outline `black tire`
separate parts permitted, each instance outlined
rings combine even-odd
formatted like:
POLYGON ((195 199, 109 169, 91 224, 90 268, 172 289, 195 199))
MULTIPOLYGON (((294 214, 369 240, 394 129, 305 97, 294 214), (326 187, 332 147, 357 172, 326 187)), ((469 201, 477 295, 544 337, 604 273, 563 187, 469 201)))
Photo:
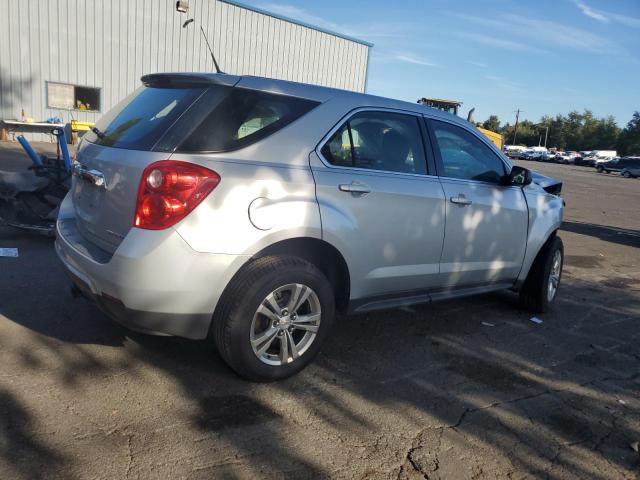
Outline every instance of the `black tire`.
POLYGON ((629 172, 625 170, 625 171, 622 172, 622 176, 625 178, 631 178, 631 176, 630 172, 629 172))
POLYGON ((604 169, 603 168, 602 166, 598 166, 596 169, 598 173, 602 173, 604 169))
POLYGON ((217 307, 210 330, 210 336, 222 358, 239 375, 251 381, 272 381, 282 379, 298 373, 314 359, 329 332, 335 316, 335 303, 334 292, 329 282, 322 272, 312 264, 300 258, 291 256, 266 256, 258 259, 245 266, 234 278, 225 291, 217 307), (278 288, 293 283, 297 283, 310 287, 317 296, 320 304, 322 315, 315 338, 306 351, 297 358, 283 365, 269 365, 260 360, 253 350, 250 342, 251 326, 255 312, 266 297, 278 288))
POLYGON ((548 240, 535 259, 523 286, 520 292, 520 300, 523 307, 535 313, 543 313, 549 310, 553 302, 557 296, 557 287, 553 298, 549 299, 548 294, 548 289, 551 272, 556 252, 560 251, 560 271, 558 281, 558 288, 560 282, 564 257, 564 247, 561 239, 555 235, 548 240))

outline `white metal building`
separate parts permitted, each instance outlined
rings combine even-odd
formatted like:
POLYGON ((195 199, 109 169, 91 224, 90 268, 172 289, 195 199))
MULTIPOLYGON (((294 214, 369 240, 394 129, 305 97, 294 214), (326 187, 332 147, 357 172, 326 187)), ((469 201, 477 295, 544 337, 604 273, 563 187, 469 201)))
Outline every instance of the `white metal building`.
POLYGON ((233 74, 250 74, 317 84, 362 92, 366 90, 368 61, 371 44, 274 14, 231 0, 189 0, 188 13, 177 13, 175 0, 0 0, 0 120, 21 119, 22 111, 36 122, 59 116, 65 123, 71 120, 94 121, 139 85, 142 74, 165 71, 215 71, 200 27, 204 28, 221 70, 233 74), (188 19, 194 20, 183 27, 188 19))

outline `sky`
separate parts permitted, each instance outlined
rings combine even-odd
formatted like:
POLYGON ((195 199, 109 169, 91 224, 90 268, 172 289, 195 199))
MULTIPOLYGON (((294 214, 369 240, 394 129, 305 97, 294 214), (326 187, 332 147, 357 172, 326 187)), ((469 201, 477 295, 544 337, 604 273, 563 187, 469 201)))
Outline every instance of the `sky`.
POLYGON ((254 3, 257 7, 373 43, 370 60, 367 93, 415 102, 421 96, 460 100, 464 103, 459 114, 465 116, 470 108, 475 107, 474 119, 481 122, 494 113, 503 122, 514 122, 516 108, 522 111, 520 118, 538 121, 542 115, 565 114, 572 110, 592 110, 597 117, 613 115, 620 126, 625 126, 635 110, 640 110, 640 0, 544 0, 540 1, 474 0, 296 0, 267 0, 254 3))

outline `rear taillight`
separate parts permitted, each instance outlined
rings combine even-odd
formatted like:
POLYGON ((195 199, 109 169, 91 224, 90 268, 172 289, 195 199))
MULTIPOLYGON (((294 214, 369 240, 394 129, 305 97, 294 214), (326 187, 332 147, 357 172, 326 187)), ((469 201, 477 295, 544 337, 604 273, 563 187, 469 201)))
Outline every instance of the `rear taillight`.
POLYGON ((180 161, 167 160, 156 162, 146 167, 142 175, 137 198, 134 226, 142 229, 159 230, 167 228, 177 223, 192 211, 220 182, 220 176, 215 172, 204 167, 180 161))

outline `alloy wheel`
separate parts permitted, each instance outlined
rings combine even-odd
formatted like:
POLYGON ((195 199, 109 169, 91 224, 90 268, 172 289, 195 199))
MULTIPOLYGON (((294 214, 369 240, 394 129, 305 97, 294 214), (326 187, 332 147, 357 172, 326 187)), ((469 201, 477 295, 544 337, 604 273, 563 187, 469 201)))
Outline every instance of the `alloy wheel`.
POLYGON ((550 273, 549 275, 547 293, 547 298, 548 302, 552 302, 556 295, 560 280, 562 265, 562 254, 560 250, 556 250, 554 254, 550 273))
POLYGON ((320 301, 316 293, 308 286, 298 283, 281 286, 266 296, 257 309, 253 318, 250 331, 250 341, 254 354, 264 363, 275 366, 285 365, 294 361, 306 352, 316 338, 322 317, 320 301))

